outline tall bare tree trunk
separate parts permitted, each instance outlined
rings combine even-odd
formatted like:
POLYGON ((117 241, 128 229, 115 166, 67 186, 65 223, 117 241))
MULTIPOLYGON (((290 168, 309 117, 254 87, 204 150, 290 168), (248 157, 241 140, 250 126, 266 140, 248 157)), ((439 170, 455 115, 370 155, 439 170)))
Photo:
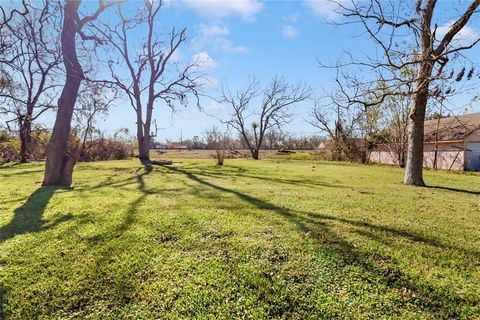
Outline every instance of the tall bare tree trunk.
MULTIPOLYGON (((470 3, 463 13, 458 9, 451 8, 457 18, 449 22, 449 26, 445 32, 441 32, 437 24, 443 13, 438 13, 438 17, 432 18, 439 0, 426 0, 404 1, 409 7, 415 3, 414 14, 412 9, 400 9, 384 1, 372 0, 363 0, 361 1, 352 1, 352 7, 341 6, 345 16, 358 18, 366 31, 383 50, 386 60, 381 59, 376 63, 368 62, 367 65, 376 65, 375 69, 383 69, 389 73, 407 70, 411 67, 417 70, 414 79, 414 92, 407 91, 413 96, 408 121, 406 160, 404 183, 410 185, 424 186, 422 170, 423 166, 424 122, 429 93, 430 82, 438 82, 444 73, 444 69, 451 58, 462 56, 461 52, 472 48, 479 43, 478 37, 470 37, 468 45, 453 43, 456 37, 465 27, 480 6, 480 0, 461 1, 466 3, 470 3), (411 38, 417 47, 405 54, 399 54, 398 49, 391 46, 392 41, 402 33, 394 30, 405 30, 409 30, 404 34, 411 38), (397 9, 406 14, 406 18, 399 18, 397 9), (388 34, 387 29, 390 29, 390 38, 388 34)), ((406 82, 401 80, 402 74, 400 78, 393 76, 386 87, 392 88, 397 86, 402 87, 405 83, 410 88, 410 79, 406 82)), ((380 104, 384 102, 385 94, 381 99, 374 104, 380 104)), ((351 63, 355 65, 361 65, 364 63, 357 63, 352 59, 351 63)), ((398 93, 403 96, 406 92, 401 89, 398 93)), ((385 79, 382 75, 379 79, 383 82, 385 79)), ((376 71, 379 75, 384 71, 376 71)))
POLYGON ((251 149, 252 159, 257 160, 259 160, 259 150, 258 148, 256 149, 251 149))
POLYGON ((142 164, 146 164, 150 163, 150 156, 151 140, 150 135, 146 134, 145 136, 145 134, 138 138, 139 156, 139 158, 142 164))
POLYGON ((412 102, 411 109, 408 120, 408 125, 407 140, 408 138, 405 170, 404 183, 408 185, 424 186, 423 175, 424 138, 424 123, 427 103, 429 95, 429 87, 431 74, 433 66, 433 62, 429 61, 424 61, 417 72, 416 81, 416 90, 412 102))
POLYGON ((62 53, 66 71, 66 80, 60 97, 58 101, 58 107, 56 119, 48 146, 45 173, 43 184, 44 186, 55 185, 67 186, 71 185, 73 168, 79 157, 79 149, 72 146, 72 150, 68 152, 67 148, 70 135, 72 117, 74 108, 81 82, 84 78, 83 70, 78 60, 76 50, 76 42, 77 24, 75 20, 78 14, 78 9, 81 1, 67 0, 64 9, 64 21, 61 35, 62 53))
POLYGON ((258 160, 260 159, 259 156, 261 147, 263 142, 264 133, 262 130, 259 134, 259 138, 257 139, 255 139, 255 147, 251 149, 252 157, 254 160, 258 160))
POLYGON ((433 14, 437 0, 427 0, 424 9, 421 9, 422 0, 417 2, 417 12, 421 12, 421 33, 422 53, 421 62, 417 71, 415 81, 415 90, 408 121, 408 136, 407 159, 404 179, 404 183, 410 185, 424 186, 423 175, 423 163, 424 123, 426 108, 429 96, 429 87, 432 77, 432 71, 435 63, 441 63, 440 69, 441 71, 448 61, 448 57, 444 57, 443 62, 439 61, 439 57, 446 52, 448 46, 454 38, 463 28, 480 5, 480 0, 473 0, 462 16, 456 21, 452 25, 442 39, 436 49, 432 49, 433 40, 431 23, 433 14))
POLYGON ((153 109, 154 95, 152 86, 150 86, 149 95, 148 101, 146 107, 146 116, 145 121, 142 128, 143 133, 141 141, 139 144, 139 157, 142 164, 149 164, 151 163, 150 159, 150 155, 151 143, 152 142, 150 130, 151 128, 153 109))

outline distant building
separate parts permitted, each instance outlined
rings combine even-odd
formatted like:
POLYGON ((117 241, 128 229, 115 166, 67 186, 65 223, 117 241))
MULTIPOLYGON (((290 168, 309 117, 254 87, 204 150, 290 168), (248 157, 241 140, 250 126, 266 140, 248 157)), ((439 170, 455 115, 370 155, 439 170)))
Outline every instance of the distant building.
POLYGON ((321 151, 325 151, 327 148, 327 141, 321 141, 318 146, 317 149, 317 150, 321 151))
MULTIPOLYGON (((424 128, 425 132, 424 145, 424 161, 423 166, 427 168, 431 168, 435 167, 439 169, 452 170, 480 170, 480 112, 470 114, 431 120, 425 122, 424 128)), ((370 161, 374 163, 378 163, 398 165, 398 161, 396 155, 388 147, 388 145, 384 145, 375 149, 370 156, 370 161)))
POLYGON ((152 143, 152 149, 155 150, 189 150, 189 147, 184 145, 180 145, 176 143, 170 143, 164 144, 156 143, 152 143))

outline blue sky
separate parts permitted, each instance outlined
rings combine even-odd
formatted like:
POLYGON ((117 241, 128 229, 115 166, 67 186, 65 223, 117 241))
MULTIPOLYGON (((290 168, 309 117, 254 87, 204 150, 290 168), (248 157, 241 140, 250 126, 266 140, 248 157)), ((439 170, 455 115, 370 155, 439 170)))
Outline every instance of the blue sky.
MULTIPOLYGON (((180 49, 178 59, 202 58, 204 71, 211 80, 206 92, 216 97, 221 83, 227 83, 231 89, 240 88, 246 84, 250 75, 255 74, 263 85, 267 85, 269 80, 276 75, 283 76, 290 82, 305 81, 310 83, 318 95, 333 88, 333 71, 320 68, 318 62, 334 63, 344 50, 367 55, 375 54, 375 47, 358 26, 352 25, 334 26, 331 22, 341 22, 343 18, 336 13, 337 8, 327 0, 306 1, 214 0, 184 1, 174 0, 166 2, 161 20, 163 30, 168 30, 174 25, 187 28, 188 43, 180 49)), ((197 110, 193 105, 178 110, 174 114, 165 106, 159 105, 154 112, 160 127, 166 128, 159 133, 161 141, 166 138, 175 139, 182 133, 184 138, 200 135, 214 124, 218 124, 218 120, 197 110)), ((118 128, 127 127, 134 132, 134 110, 126 103, 119 100, 106 119, 99 121, 104 130, 111 132, 118 128)), ((313 133, 317 131, 305 121, 312 107, 310 103, 304 103, 291 108, 296 118, 285 128, 290 132, 300 135, 313 133)), ((440 26, 447 24, 454 15, 452 10, 453 4, 462 6, 466 3, 458 0, 440 0, 440 26)), ((207 113, 226 119, 229 112, 225 107, 205 97, 202 104, 207 113)), ((477 35, 480 29, 480 21, 477 16, 468 26, 467 38, 477 35)), ((475 62, 480 62, 480 49, 478 45, 466 55, 475 62)), ((454 102, 455 106, 461 107, 471 98, 471 94, 457 97, 454 102)), ((85 8, 96 5, 96 1, 89 1, 84 4, 85 8)), ((133 7, 142 5, 142 1, 133 1, 129 5, 133 7)))

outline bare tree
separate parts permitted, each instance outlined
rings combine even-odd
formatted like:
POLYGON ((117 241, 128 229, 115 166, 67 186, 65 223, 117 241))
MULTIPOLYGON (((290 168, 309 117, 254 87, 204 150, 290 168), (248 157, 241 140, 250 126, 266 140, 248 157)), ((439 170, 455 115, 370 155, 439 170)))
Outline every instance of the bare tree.
POLYGON ((198 90, 201 85, 201 77, 198 73, 197 61, 182 66, 174 60, 179 48, 186 42, 185 28, 177 31, 174 27, 168 35, 166 40, 161 38, 166 36, 161 33, 159 17, 160 11, 163 6, 163 1, 152 1, 146 0, 143 7, 139 13, 127 16, 127 10, 118 5, 118 13, 121 21, 113 27, 106 25, 97 29, 107 39, 111 46, 119 55, 118 60, 110 59, 109 64, 112 80, 108 81, 122 90, 129 99, 130 104, 136 113, 137 139, 140 161, 144 164, 150 164, 150 151, 153 137, 157 135, 156 125, 153 114, 153 109, 161 102, 175 110, 176 104, 187 105, 189 96, 193 96, 199 106, 199 94, 198 90), (138 42, 137 32, 146 32, 146 38, 138 42), (119 70, 119 65, 126 67, 127 78, 121 76, 125 74, 119 70))
POLYGON ((205 132, 205 138, 206 144, 214 149, 215 153, 215 157, 217 165, 223 165, 227 150, 231 147, 231 140, 228 132, 222 132, 218 127, 214 126, 205 132))
POLYGON ((285 138, 286 134, 283 132, 273 129, 268 131, 267 131, 264 138, 265 142, 264 143, 266 148, 271 150, 275 149, 279 149, 282 148, 283 142, 285 138))
POLYGON ((410 96, 391 96, 385 99, 384 107, 382 108, 384 121, 386 126, 385 131, 386 148, 394 155, 400 167, 404 168, 406 161, 407 139, 408 125, 408 119, 410 100, 410 96))
POLYGON ((313 109, 311 113, 311 118, 308 122, 315 127, 328 136, 330 141, 328 147, 331 154, 331 159, 335 161, 352 160, 351 150, 355 131, 358 127, 360 119, 360 113, 354 110, 352 106, 344 105, 341 101, 341 93, 337 91, 333 94, 328 96, 329 101, 322 104, 319 100, 315 100, 313 109))
POLYGON ((360 114, 359 123, 359 137, 363 140, 360 144, 360 159, 362 163, 369 163, 372 151, 385 141, 383 129, 384 127, 382 106, 378 105, 369 108, 360 114))
POLYGON ((232 110, 232 117, 226 123, 237 131, 241 135, 249 150, 253 159, 259 159, 259 153, 266 133, 274 128, 281 130, 282 126, 290 120, 292 116, 289 112, 289 107, 296 104, 309 99, 312 93, 312 88, 305 83, 299 83, 295 85, 291 85, 286 82, 284 78, 275 77, 267 88, 260 93, 259 82, 254 78, 251 79, 247 87, 234 93, 223 87, 221 101, 228 104, 232 110), (258 108, 251 109, 255 98, 262 94, 262 99, 258 108), (257 121, 249 122, 248 118, 254 115, 258 117, 257 121))
POLYGON ((381 80, 388 84, 389 90, 375 100, 366 101, 363 97, 368 96, 358 90, 359 94, 351 97, 352 101, 363 103, 365 107, 382 103, 388 96, 397 95, 412 96, 408 121, 408 144, 404 183, 423 186, 423 158, 424 124, 427 104, 432 94, 431 85, 436 81, 445 77, 444 70, 449 61, 462 56, 459 52, 471 48, 480 42, 480 38, 474 38, 467 44, 459 44, 454 41, 455 37, 465 27, 480 5, 480 0, 472 0, 468 6, 458 13, 458 18, 448 25, 444 32, 438 25, 432 22, 438 21, 437 0, 417 0, 413 2, 397 3, 399 2, 370 0, 364 1, 351 0, 349 4, 338 2, 345 16, 351 19, 348 23, 356 23, 361 25, 366 32, 382 52, 382 59, 369 58, 365 61, 358 61, 352 60, 348 65, 355 65, 369 68, 377 74, 377 80, 381 80), (402 74, 406 68, 414 70, 413 76, 405 78, 402 74))
POLYGON ((92 142, 96 134, 101 134, 96 126, 96 121, 99 116, 108 114, 108 110, 117 97, 116 92, 104 84, 100 83, 85 82, 80 90, 79 97, 74 112, 76 124, 74 128, 77 136, 81 139, 80 152, 81 158, 92 146, 92 142))
POLYGON ((81 83, 85 78, 83 69, 78 59, 77 52, 76 39, 78 34, 84 40, 94 40, 97 44, 101 42, 99 38, 94 35, 85 34, 82 30, 86 25, 91 23, 97 19, 101 13, 117 2, 109 2, 107 3, 103 0, 99 0, 97 9, 90 15, 86 15, 80 18, 79 11, 81 0, 66 0, 63 12, 64 17, 61 35, 61 50, 66 73, 66 78, 58 103, 58 108, 55 122, 47 151, 47 157, 43 186, 56 185, 69 186, 72 182, 72 176, 74 167, 80 156, 80 148, 77 146, 71 146, 69 151, 68 144, 70 136, 72 118, 74 109, 81 83))
MULTIPOLYGON (((0 5, 2 15, 0 23, 1 44, 0 55, 0 62, 4 75, 3 79, 8 79, 8 85, 0 87, 0 98, 4 107, 0 107, 0 113, 7 116, 6 124, 9 130, 18 131, 21 144, 20 149, 20 162, 27 162, 29 158, 32 140, 32 125, 36 119, 48 110, 55 107, 54 99, 57 93, 58 68, 61 63, 60 45, 58 39, 60 18, 58 4, 45 0, 38 8, 33 6, 30 2, 23 2, 27 12, 7 15, 5 5, 0 5)), ((11 12, 15 12, 14 8, 11 12)))

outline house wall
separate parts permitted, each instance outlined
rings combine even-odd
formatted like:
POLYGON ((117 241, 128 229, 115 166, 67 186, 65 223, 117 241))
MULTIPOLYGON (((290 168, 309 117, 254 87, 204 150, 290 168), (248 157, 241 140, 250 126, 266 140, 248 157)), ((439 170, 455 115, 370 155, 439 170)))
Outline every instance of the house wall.
MULTIPOLYGON (((424 161, 423 166, 426 168, 433 168, 435 156, 435 149, 437 149, 437 168, 445 170, 464 170, 464 161, 465 157, 464 148, 464 142, 447 143, 438 143, 437 148, 436 148, 434 143, 424 143, 424 161)), ((372 151, 370 158, 370 162, 383 164, 398 165, 398 162, 394 153, 388 150, 382 149, 372 151)))
POLYGON ((480 155, 478 151, 478 143, 480 143, 480 130, 476 130, 470 135, 465 139, 465 148, 466 146, 465 157, 466 161, 465 162, 465 169, 468 170, 479 170, 479 162, 478 160, 480 155), (474 147, 472 149, 472 144, 468 145, 470 144, 468 143, 473 143, 474 147))
POLYGON ((378 149, 380 150, 373 150, 370 155, 370 159, 369 159, 371 163, 387 164, 392 165, 399 165, 399 163, 396 157, 395 153, 388 150, 378 149))
POLYGON ((465 142, 480 142, 480 130, 475 130, 471 135, 466 138, 465 137, 465 142))
MULTIPOLYGON (((437 168, 445 170, 464 170, 465 155, 463 142, 456 143, 438 143, 437 148, 437 168)), ((435 156, 435 151, 436 147, 434 143, 424 143, 424 167, 429 168, 433 168, 434 164, 435 156)))

